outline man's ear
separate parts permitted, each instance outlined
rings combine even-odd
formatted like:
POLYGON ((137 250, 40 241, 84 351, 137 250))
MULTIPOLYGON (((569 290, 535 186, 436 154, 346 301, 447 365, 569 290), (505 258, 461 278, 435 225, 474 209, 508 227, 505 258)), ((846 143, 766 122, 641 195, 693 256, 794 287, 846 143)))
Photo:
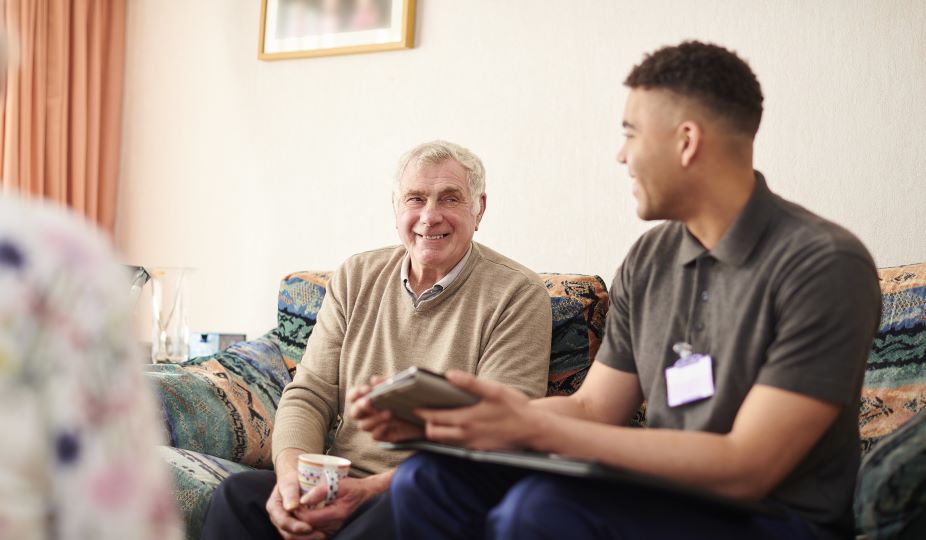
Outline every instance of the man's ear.
POLYGON ((692 164, 700 151, 700 147, 703 140, 703 131, 700 125, 693 121, 684 121, 677 129, 679 154, 682 167, 687 167, 692 164))
POLYGON ((480 209, 476 217, 476 223, 475 230, 478 231, 480 223, 485 211, 487 198, 485 193, 482 193, 480 197, 480 209))

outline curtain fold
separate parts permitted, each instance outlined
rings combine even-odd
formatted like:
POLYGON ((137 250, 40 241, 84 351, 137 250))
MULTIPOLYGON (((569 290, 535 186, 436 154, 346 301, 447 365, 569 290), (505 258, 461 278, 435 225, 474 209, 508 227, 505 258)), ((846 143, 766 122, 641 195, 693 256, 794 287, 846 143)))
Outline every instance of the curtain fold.
POLYGON ((111 233, 114 226, 118 175, 124 65, 126 0, 0 0, 0 14, 8 43, 8 61, 5 93, 0 108, 0 174, 4 191, 14 190, 59 202, 86 216, 111 233))

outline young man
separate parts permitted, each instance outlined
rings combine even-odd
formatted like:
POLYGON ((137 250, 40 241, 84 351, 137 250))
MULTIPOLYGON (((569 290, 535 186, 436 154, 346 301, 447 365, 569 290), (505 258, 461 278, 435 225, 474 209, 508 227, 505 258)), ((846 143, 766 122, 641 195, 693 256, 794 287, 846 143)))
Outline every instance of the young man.
MULTIPOLYGON (((393 202, 396 229, 403 244, 354 255, 332 275, 308 346, 292 382, 284 389, 275 420, 273 435, 274 471, 253 471, 231 476, 216 490, 206 517, 203 539, 290 539, 351 538, 367 536, 363 519, 357 519, 388 487, 396 464, 406 455, 383 450, 344 413, 348 387, 366 383, 375 375, 390 375, 415 364, 439 372, 454 368, 517 388, 538 398, 545 394, 550 351, 551 313, 549 296, 539 276, 518 263, 472 240, 486 208, 485 175, 481 159, 464 147, 445 141, 434 141, 417 146, 402 157, 394 183, 393 202), (319 510, 312 507, 325 499, 324 485, 300 498, 297 464, 299 454, 325 452, 325 436, 341 417, 329 453, 352 460, 352 478, 341 481, 335 502, 319 510), (342 529, 348 519, 353 519, 348 529, 342 529)), ((388 506, 378 505, 376 511, 388 513, 388 506)), ((376 531, 380 539, 389 531, 376 531)))
MULTIPOLYGON (((391 493, 397 536, 407 538, 840 538, 852 536, 851 498, 860 455, 856 416, 865 362, 881 313, 875 266, 863 245, 851 233, 770 192, 762 175, 753 170, 753 142, 762 114, 761 87, 747 64, 725 48, 695 41, 657 50, 633 69, 624 83, 631 88, 623 118, 626 140, 617 157, 629 170, 641 219, 666 221, 643 235, 631 249, 612 282, 606 335, 585 383, 574 396, 531 400, 516 390, 459 372, 448 375, 457 386, 483 396, 480 405, 461 409, 423 411, 428 439, 481 449, 526 449, 556 453, 636 470, 727 497, 764 503, 785 510, 782 519, 729 512, 672 495, 618 484, 577 480, 423 454, 404 462, 393 479, 391 493), (624 428, 644 398, 647 403, 648 429, 624 428)), ((389 415, 373 412, 359 392, 353 411, 363 427, 388 440, 389 415)))

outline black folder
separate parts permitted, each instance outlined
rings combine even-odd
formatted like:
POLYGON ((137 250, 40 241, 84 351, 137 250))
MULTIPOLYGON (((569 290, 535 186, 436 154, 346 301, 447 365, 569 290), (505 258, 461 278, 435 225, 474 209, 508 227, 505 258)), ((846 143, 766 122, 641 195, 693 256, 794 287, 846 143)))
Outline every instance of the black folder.
POLYGON ((714 508, 740 513, 756 514, 772 517, 785 517, 783 508, 756 502, 733 499, 650 475, 593 462, 564 457, 560 455, 518 451, 492 451, 476 450, 423 440, 415 440, 396 443, 380 443, 381 447, 391 450, 403 450, 424 451, 447 455, 474 461, 528 469, 546 473, 627 484, 671 493, 714 508))

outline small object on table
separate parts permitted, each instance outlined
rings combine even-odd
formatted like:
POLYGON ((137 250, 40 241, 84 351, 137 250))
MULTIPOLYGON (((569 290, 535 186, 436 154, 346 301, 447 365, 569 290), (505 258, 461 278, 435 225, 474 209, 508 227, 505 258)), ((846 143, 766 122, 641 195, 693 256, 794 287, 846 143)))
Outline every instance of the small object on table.
POLYGON ((238 342, 246 340, 246 334, 206 333, 192 333, 190 343, 190 357, 209 356, 225 350, 230 346, 238 342))

